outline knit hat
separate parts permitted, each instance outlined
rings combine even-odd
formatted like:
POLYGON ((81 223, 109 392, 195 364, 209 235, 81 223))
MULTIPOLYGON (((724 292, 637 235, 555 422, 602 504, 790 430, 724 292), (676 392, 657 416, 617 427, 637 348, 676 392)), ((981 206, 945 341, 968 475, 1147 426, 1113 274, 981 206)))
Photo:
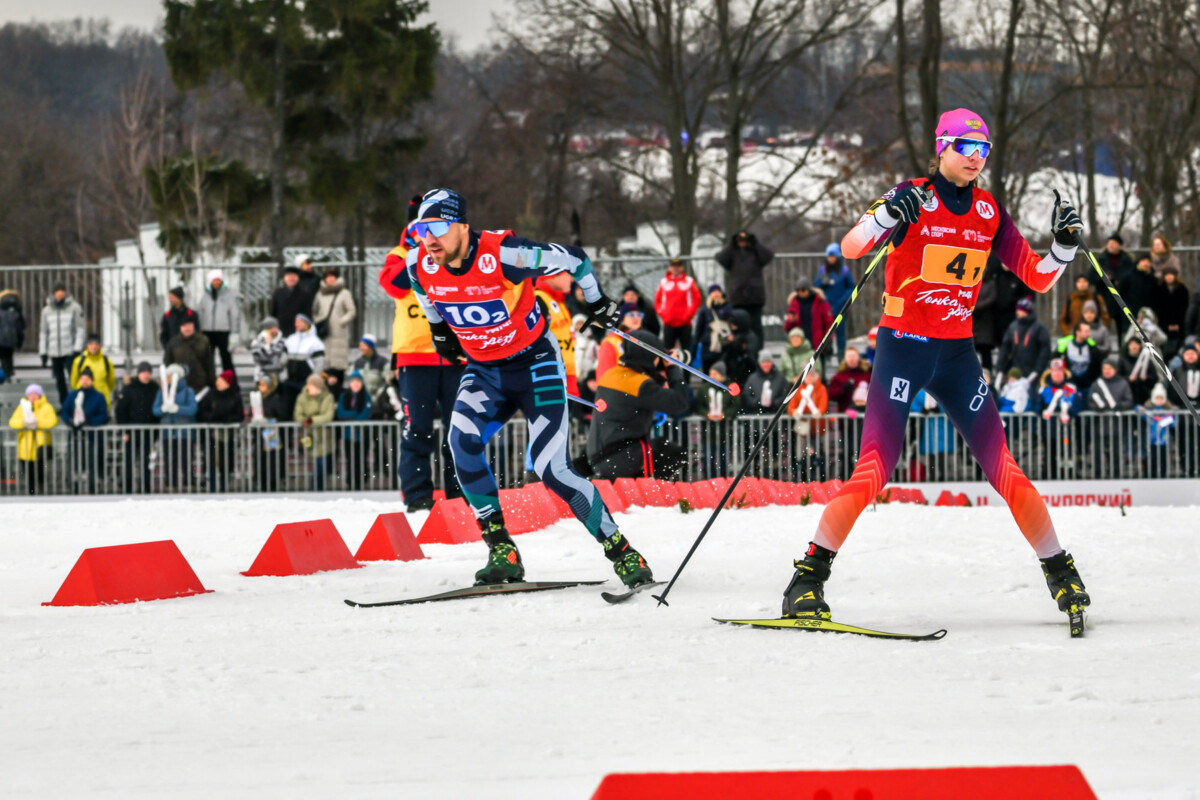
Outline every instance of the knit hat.
POLYGON ((1184 340, 1184 348, 1191 348, 1195 347, 1198 342, 1200 342, 1200 337, 1194 334, 1189 334, 1184 340))
POLYGON ((1049 370, 1066 370, 1066 365, 1064 359, 1060 358, 1054 358, 1049 363, 1049 370))
POLYGON ((377 349, 377 341, 374 335, 369 334, 365 334, 361 337, 360 342, 366 344, 373 349, 377 349))
POLYGON ((148 361, 142 361, 137 365, 135 374, 139 375, 144 372, 153 372, 153 369, 151 365, 148 361))
POLYGON ((711 294, 712 292, 717 291, 724 292, 722 285, 718 283, 714 283, 709 285, 707 289, 707 294, 711 294))
POLYGON ((1180 275, 1180 268, 1176 265, 1172 263, 1168 263, 1162 267, 1161 271, 1163 275, 1170 274, 1174 274, 1177 279, 1180 275))
POLYGON ((41 385, 36 383, 27 385, 24 396, 28 397, 33 394, 44 396, 44 392, 41 385))
POLYGON ((101 342, 101 338, 98 334, 94 333, 89 333, 86 339, 86 343, 89 344, 93 342, 99 343, 101 342))
POLYGON ((222 270, 218 269, 213 269, 208 272, 206 281, 210 286, 214 280, 221 280, 223 283, 225 279, 222 270))
POLYGON ((422 199, 418 213, 418 219, 435 219, 465 222, 467 217, 467 206, 464 198, 454 190, 446 188, 440 188, 426 192, 422 199))
POLYGON ((1010 378, 1020 379, 1024 377, 1022 370, 1018 367, 1012 367, 1007 371, 1006 376, 1010 378))
POLYGON ((94 379, 93 373, 90 367, 86 366, 79 372, 79 377, 81 378, 86 376, 90 379, 94 379))
POLYGON ((806 275, 801 275, 797 282, 797 290, 811 290, 813 286, 812 279, 806 275))
POLYGON ((878 337, 878 326, 873 326, 868 332, 867 337, 869 339, 878 337))
POLYGON ((231 370, 227 369, 219 373, 218 378, 224 380, 227 384, 231 386, 236 383, 236 374, 231 370))
MULTIPOLYGON (((647 348, 628 343, 620 360, 627 366, 648 368, 653 366, 657 356, 647 348)), ((632 331, 630 336, 658 350, 663 350, 663 344, 657 336, 644 330, 632 331)))
POLYGON ((684 266, 684 263, 682 259, 678 257, 673 257, 668 261, 668 266, 684 266))
POLYGON ((263 331, 279 327, 279 323, 276 318, 269 316, 260 321, 259 330, 263 331))
POLYGON ((331 267, 326 268, 323 273, 324 277, 328 277, 332 275, 336 278, 341 278, 341 271, 336 267, 331 267))
POLYGON ((177 298, 182 301, 184 298, 184 288, 181 286, 177 286, 170 289, 169 294, 177 298))
POLYGON ((572 322, 573 326, 578 325, 582 323, 586 324, 587 320, 587 316, 583 314, 575 314, 572 318, 572 322))
POLYGON ((789 340, 794 336, 799 336, 803 339, 805 335, 803 329, 799 327, 794 327, 787 331, 787 337, 789 340))
POLYGON ((1016 309, 1019 311, 1024 311, 1028 313, 1033 313, 1035 309, 1034 302, 1031 297, 1026 296, 1022 298, 1017 302, 1016 309))
POLYGON ((53 285, 52 292, 63 291, 67 291, 66 284, 62 281, 58 281, 53 285))
POLYGON ((642 310, 634 303, 623 303, 620 307, 620 314, 622 318, 629 314, 643 315, 642 310))
POLYGON ((728 369, 725 362, 719 360, 710 365, 710 371, 715 371, 723 377, 728 377, 728 369))
POLYGON ((326 382, 324 378, 321 374, 312 374, 307 378, 306 383, 307 385, 322 388, 326 388, 326 382))
POLYGON ((950 141, 942 141, 943 136, 951 139, 965 136, 971 133, 982 133, 984 137, 990 140, 990 135, 987 127, 981 116, 966 108, 960 108, 942 113, 940 117, 934 133, 937 138, 935 149, 938 156, 950 145, 950 141))
POLYGON ((289 265, 284 268, 284 274, 293 274, 297 276, 301 274, 300 268, 296 265, 289 265))
POLYGON ((1151 399, 1161 398, 1165 400, 1167 397, 1167 392, 1163 384, 1160 382, 1156 383, 1151 393, 1151 399))
POLYGON ((347 377, 347 383, 351 380, 357 379, 361 381, 365 379, 361 371, 354 369, 347 377))
POLYGON ((1119 233, 1115 232, 1108 237, 1108 240, 1112 241, 1116 241, 1119 245, 1123 246, 1124 243, 1122 238, 1119 233))
POLYGON ((313 327, 313 323, 312 319, 308 315, 303 313, 300 313, 296 315, 295 319, 297 322, 302 321, 306 323, 310 329, 313 327))
POLYGON ((825 249, 825 253, 826 257, 833 256, 840 258, 842 257, 842 251, 839 243, 830 243, 825 249))
POLYGON ((1095 301, 1091 300, 1087 300, 1083 305, 1081 309, 1081 313, 1085 313, 1090 310, 1094 313, 1098 314, 1098 307, 1095 301))
POLYGON ((1119 357, 1115 354, 1113 354, 1108 356, 1104 359, 1103 364, 1109 365, 1115 368, 1119 368, 1119 357))
POLYGON ((294 264, 297 270, 304 264, 311 261, 311 256, 306 253, 302 253, 295 256, 294 264))
POLYGON ((188 367, 184 364, 175 363, 166 367, 166 373, 168 377, 175 377, 179 380, 182 380, 188 373, 188 367))

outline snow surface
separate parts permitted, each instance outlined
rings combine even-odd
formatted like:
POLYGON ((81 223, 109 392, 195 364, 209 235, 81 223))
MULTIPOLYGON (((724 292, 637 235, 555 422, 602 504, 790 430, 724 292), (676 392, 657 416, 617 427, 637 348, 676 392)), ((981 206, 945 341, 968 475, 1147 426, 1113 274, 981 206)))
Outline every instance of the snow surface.
MULTIPOLYGON (((242 577, 276 522, 332 517, 354 551, 377 513, 397 509, 384 499, 219 499, 7 503, 0 563, 0 785, 5 798, 384 798, 588 798, 607 772, 1075 763, 1102 798, 1200 798, 1194 761, 1200 749, 1200 615, 1193 586, 1200 553, 1195 508, 1055 509, 1053 515, 1095 599, 1087 638, 1070 641, 1065 620, 1050 600, 1034 557, 1005 509, 881 506, 864 514, 837 563, 827 592, 839 620, 918 633, 949 628, 940 643, 892 642, 790 631, 764 632, 715 625, 709 617, 771 616, 821 507, 725 511, 663 609, 646 594, 622 606, 606 606, 593 588, 399 608, 350 609, 342 599, 380 600, 432 593, 468 583, 483 557, 482 545, 429 546, 428 560, 290 578, 242 577), (99 608, 45 608, 84 547, 173 538, 213 595, 99 608)), ((518 539, 531 579, 615 579, 596 544, 572 520, 518 539)), ((663 579, 676 567, 704 520, 672 509, 638 509, 618 519, 663 579)))

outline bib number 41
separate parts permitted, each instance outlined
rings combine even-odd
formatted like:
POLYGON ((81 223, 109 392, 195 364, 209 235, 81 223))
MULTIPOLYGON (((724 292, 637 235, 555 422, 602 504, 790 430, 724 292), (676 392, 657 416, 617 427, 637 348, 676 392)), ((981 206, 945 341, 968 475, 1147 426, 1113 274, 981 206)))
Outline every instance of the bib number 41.
POLYGON ((987 261, 987 253, 979 250, 940 245, 927 245, 923 251, 921 279, 928 283, 966 287, 974 286, 980 282, 987 261))

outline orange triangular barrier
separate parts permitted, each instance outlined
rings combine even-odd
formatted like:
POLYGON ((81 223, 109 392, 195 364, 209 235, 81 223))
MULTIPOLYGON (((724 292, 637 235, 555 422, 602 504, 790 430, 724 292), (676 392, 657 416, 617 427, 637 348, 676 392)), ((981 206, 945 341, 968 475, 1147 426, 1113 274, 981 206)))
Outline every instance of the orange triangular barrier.
POLYGON ((125 603, 183 597, 207 592, 173 540, 85 549, 52 600, 42 604, 49 606, 88 606, 125 603))
POLYGON ((373 561, 396 560, 402 561, 421 560, 425 557, 406 517, 402 512, 379 514, 354 556, 356 561, 373 561))
POLYGON ((357 563, 331 520, 330 519, 278 524, 274 529, 250 568, 240 574, 248 576, 285 576, 310 574, 324 571, 359 568, 361 564, 357 563))
POLYGON ((463 498, 436 500, 434 506, 418 534, 417 541, 421 544, 452 544, 481 541, 481 534, 475 520, 474 513, 463 498))

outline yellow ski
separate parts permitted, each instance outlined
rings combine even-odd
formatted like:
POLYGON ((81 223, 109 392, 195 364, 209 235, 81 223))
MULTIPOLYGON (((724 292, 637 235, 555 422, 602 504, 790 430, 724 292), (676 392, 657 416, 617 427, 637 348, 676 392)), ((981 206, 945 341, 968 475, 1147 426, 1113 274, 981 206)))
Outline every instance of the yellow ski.
POLYGON ((713 618, 717 623, 745 626, 762 629, 785 629, 850 634, 876 638, 917 641, 931 641, 943 638, 948 631, 943 629, 924 635, 886 632, 849 625, 817 617, 799 617, 795 618, 758 619, 737 620, 713 618))

